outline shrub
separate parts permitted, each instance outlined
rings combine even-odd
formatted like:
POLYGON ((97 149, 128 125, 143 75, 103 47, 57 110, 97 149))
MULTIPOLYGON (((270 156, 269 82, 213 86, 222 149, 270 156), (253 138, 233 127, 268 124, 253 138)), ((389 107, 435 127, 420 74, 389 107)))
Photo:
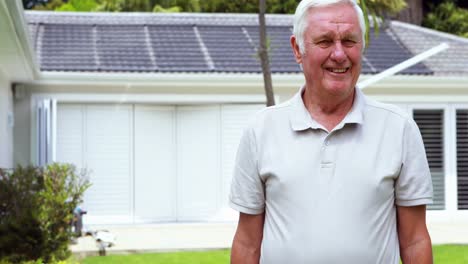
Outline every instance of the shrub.
POLYGON ((468 37, 468 9, 464 9, 456 6, 453 2, 445 1, 436 7, 432 12, 427 15, 423 21, 423 26, 450 33, 459 35, 464 37, 468 37))
POLYGON ((90 186, 85 173, 77 174, 74 166, 66 164, 59 164, 55 163, 44 168, 32 167, 19 167, 13 170, 0 170, 0 261, 16 263, 29 261, 49 263, 67 259, 70 255, 68 245, 72 235, 70 225, 73 215, 73 209, 81 202, 85 190, 90 186))

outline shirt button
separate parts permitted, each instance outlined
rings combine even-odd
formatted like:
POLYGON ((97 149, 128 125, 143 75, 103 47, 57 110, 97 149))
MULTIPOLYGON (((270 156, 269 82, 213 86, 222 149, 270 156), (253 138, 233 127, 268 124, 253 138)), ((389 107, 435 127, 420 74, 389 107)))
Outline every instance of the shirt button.
POLYGON ((325 143, 326 146, 330 145, 329 144, 329 140, 326 140, 325 143))

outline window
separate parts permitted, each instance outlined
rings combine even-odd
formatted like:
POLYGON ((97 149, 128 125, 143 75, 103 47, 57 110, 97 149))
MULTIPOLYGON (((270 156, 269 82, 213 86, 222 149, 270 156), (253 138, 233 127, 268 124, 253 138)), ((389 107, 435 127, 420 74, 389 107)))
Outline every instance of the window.
POLYGON ((468 110, 456 110, 456 133, 457 155, 457 179, 458 193, 457 191, 458 209, 461 210, 468 210, 468 110))
MULTIPOLYGON (((419 109, 413 111, 413 117, 419 128, 423 139, 431 173, 433 185, 434 195, 433 199, 434 201, 433 205, 428 205, 428 209, 435 210, 441 210, 445 209, 445 188, 444 165, 444 125, 443 127, 444 119, 444 110, 440 109, 419 109)), ((468 206, 468 198, 467 200, 467 208, 468 206)), ((467 181, 467 187, 468 185, 468 179, 467 181)))

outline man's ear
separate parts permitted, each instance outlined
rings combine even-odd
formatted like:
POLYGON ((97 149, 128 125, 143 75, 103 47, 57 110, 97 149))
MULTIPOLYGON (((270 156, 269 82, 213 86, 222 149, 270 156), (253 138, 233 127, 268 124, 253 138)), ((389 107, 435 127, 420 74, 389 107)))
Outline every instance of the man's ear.
POLYGON ((290 37, 290 41, 291 45, 295 58, 296 62, 299 64, 303 63, 302 62, 302 55, 299 48, 298 44, 297 44, 295 35, 293 35, 290 37))

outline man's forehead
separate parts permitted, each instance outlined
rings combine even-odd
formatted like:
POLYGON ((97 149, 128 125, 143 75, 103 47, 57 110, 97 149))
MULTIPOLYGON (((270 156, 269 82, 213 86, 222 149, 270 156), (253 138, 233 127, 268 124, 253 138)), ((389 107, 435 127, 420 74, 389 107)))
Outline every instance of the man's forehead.
POLYGON ((332 37, 337 35, 349 37, 358 37, 362 34, 359 27, 352 24, 340 23, 333 23, 331 22, 327 24, 321 24, 317 26, 315 25, 309 25, 308 29, 309 33, 313 36, 328 36, 332 37))
POLYGON ((334 5, 321 7, 317 7, 311 8, 308 12, 307 23, 320 24, 326 23, 337 24, 342 24, 359 25, 358 17, 356 11, 352 6, 345 4, 340 4, 338 5, 334 5))

